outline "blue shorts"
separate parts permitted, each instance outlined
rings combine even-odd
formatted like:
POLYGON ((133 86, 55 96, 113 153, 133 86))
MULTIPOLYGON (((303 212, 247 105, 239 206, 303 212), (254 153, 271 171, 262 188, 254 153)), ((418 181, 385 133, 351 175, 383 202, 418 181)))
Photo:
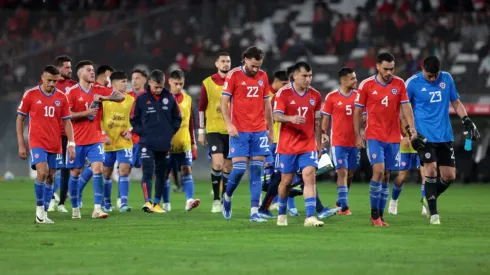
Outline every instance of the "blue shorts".
POLYGON ((135 144, 133 145, 132 154, 132 166, 138 168, 139 168, 142 166, 141 157, 140 147, 139 144, 135 144))
POLYGON ((133 149, 123 149, 117 151, 105 152, 104 157, 104 161, 103 166, 106 167, 114 167, 116 161, 117 159, 118 164, 125 163, 132 165, 133 162, 132 157, 133 149))
POLYGON ((192 151, 187 151, 185 152, 177 153, 173 153, 169 155, 169 168, 173 167, 177 167, 179 172, 182 166, 192 166, 192 151))
POLYGON ((349 170, 355 170, 358 168, 360 160, 360 150, 355 147, 332 146, 331 151, 332 160, 334 165, 337 169, 341 169, 346 168, 349 170))
POLYGON ((277 143, 272 143, 274 144, 270 145, 270 151, 268 155, 266 157, 264 161, 265 165, 268 166, 274 166, 276 160, 275 159, 276 154, 275 153, 277 145, 277 143))
POLYGON ((104 152, 102 143, 94 143, 96 144, 84 145, 78 145, 75 147, 76 155, 75 159, 69 162, 68 155, 66 161, 66 168, 83 168, 85 165, 87 159, 89 163, 98 162, 104 162, 104 152))
POLYGON ((305 167, 310 166, 314 166, 312 167, 318 168, 318 155, 316 151, 305 153, 297 155, 283 154, 277 154, 277 158, 278 162, 276 165, 282 174, 295 174, 299 171, 302 171, 305 167))
POLYGON ((372 165, 379 163, 385 163, 385 170, 396 171, 399 169, 400 153, 400 143, 391 143, 383 142, 375 140, 367 140, 367 153, 369 160, 372 165))
POLYGON ((410 170, 415 167, 418 168, 420 167, 420 160, 417 154, 418 153, 401 153, 399 168, 400 171, 410 170))
POLYGON ((266 131, 252 133, 242 132, 238 133, 239 137, 237 138, 230 136, 229 141, 229 152, 228 157, 229 159, 237 157, 244 157, 267 156, 270 151, 268 139, 266 131))
POLYGON ((30 152, 31 158, 30 162, 31 164, 31 169, 36 170, 35 166, 37 163, 46 162, 48 165, 49 169, 57 169, 62 168, 64 167, 62 154, 59 154, 47 152, 44 149, 40 148, 32 148, 30 152))

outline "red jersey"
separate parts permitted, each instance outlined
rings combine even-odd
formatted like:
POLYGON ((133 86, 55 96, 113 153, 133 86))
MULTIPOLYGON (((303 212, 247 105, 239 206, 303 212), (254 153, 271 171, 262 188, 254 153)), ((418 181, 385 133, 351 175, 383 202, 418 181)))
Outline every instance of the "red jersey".
MULTIPOLYGON (((126 92, 133 97, 135 99, 132 110, 131 109, 131 114, 133 114, 135 105, 136 103, 136 98, 141 94, 146 92, 144 92, 138 93, 133 90, 130 90, 126 92)), ((132 143, 134 144, 138 144, 139 142, 140 137, 135 133, 133 132, 131 132, 132 138, 132 143)))
POLYGON ((358 107, 366 107, 367 115, 366 139, 374 139, 382 142, 397 143, 401 142, 400 135, 400 104, 409 103, 404 82, 401 78, 394 76, 388 84, 384 85, 380 83, 376 80, 376 75, 362 81, 358 89, 358 96, 355 105, 358 107))
POLYGON ((238 132, 259 132, 267 130, 265 115, 264 99, 269 98, 269 84, 267 74, 261 70, 253 77, 247 75, 242 67, 238 67, 231 70, 226 76, 222 94, 231 97, 231 119, 238 132))
POLYGON ((46 94, 41 90, 41 86, 37 86, 25 92, 17 111, 19 115, 29 116, 29 148, 39 148, 43 149, 47 152, 61 154, 62 150, 60 125, 60 121, 71 118, 68 99, 64 93, 57 89, 50 94, 46 94))
POLYGON ((274 113, 282 113, 288 116, 300 115, 306 118, 306 124, 281 123, 279 131, 279 138, 277 146, 277 153, 282 154, 292 154, 296 155, 310 152, 318 150, 315 138, 315 119, 321 108, 322 99, 320 93, 316 90, 310 87, 303 95, 298 95, 291 83, 281 88, 275 96, 274 113))
MULTIPOLYGON (((75 141, 77 145, 88 145, 102 142, 101 116, 102 105, 92 121, 87 118, 83 118, 73 122, 75 141)), ((95 95, 107 96, 111 95, 113 91, 109 88, 97 85, 93 85, 88 91, 84 91, 79 84, 78 85, 71 87, 66 94, 69 102, 70 106, 72 112, 82 112, 87 110, 92 103, 95 95)))
POLYGON ((355 147, 356 145, 356 141, 353 124, 355 100, 358 94, 356 90, 352 90, 348 96, 341 93, 340 90, 336 90, 331 92, 326 96, 322 111, 322 114, 329 116, 331 119, 331 124, 330 143, 332 146, 355 147))

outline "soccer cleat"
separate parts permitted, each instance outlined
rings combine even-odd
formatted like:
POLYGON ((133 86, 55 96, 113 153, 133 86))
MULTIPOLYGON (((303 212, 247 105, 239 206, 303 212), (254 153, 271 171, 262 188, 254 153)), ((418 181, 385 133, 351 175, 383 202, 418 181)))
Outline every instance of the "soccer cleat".
POLYGON ((95 219, 104 219, 108 217, 109 215, 103 211, 101 210, 94 210, 92 214, 92 218, 95 219))
POLYGON ((336 213, 342 208, 338 207, 332 208, 325 207, 319 214, 318 212, 318 218, 321 219, 325 219, 330 217, 336 215, 336 213))
POLYGON ((146 201, 142 208, 142 211, 148 213, 153 213, 154 211, 153 212, 153 207, 150 201, 147 202, 146 201))
POLYGON ((186 203, 185 209, 186 211, 190 211, 195 208, 197 208, 200 204, 200 199, 188 199, 186 203))
POLYGON ((370 219, 373 226, 377 227, 381 227, 383 226, 383 222, 382 222, 381 218, 374 219, 371 217, 370 219))
POLYGON ((49 204, 48 211, 49 212, 54 212, 56 210, 57 206, 55 199, 51 199, 49 204))
POLYGON ((223 217, 228 220, 231 219, 232 214, 231 205, 231 201, 229 201, 223 200, 223 204, 222 211, 223 217))
POLYGON ((383 217, 380 217, 382 224, 382 226, 386 227, 391 226, 389 224, 384 221, 383 217))
POLYGON ((119 207, 119 212, 130 212, 132 209, 132 207, 127 205, 123 205, 119 207))
POLYGON ((439 225, 441 224, 439 215, 437 214, 433 214, 435 215, 431 215, 430 218, 430 225, 439 225))
POLYGON ((278 210, 279 206, 279 204, 278 203, 274 203, 270 205, 269 210, 278 210))
POLYGON ((290 216, 300 216, 299 212, 298 212, 297 208, 292 208, 288 210, 290 216))
POLYGON ((59 195, 57 193, 53 193, 54 199, 56 203, 59 203, 60 199, 59 195))
POLYGON ((113 210, 112 206, 110 205, 112 204, 106 204, 103 206, 103 210, 106 212, 112 212, 113 210))
POLYGON ((389 206, 388 213, 392 215, 397 215, 398 200, 390 200, 389 206))
POLYGON ((61 204, 62 205, 58 205, 57 210, 59 212, 64 213, 68 213, 68 211, 65 207, 65 206, 61 204))
POLYGON ((212 204, 212 207, 211 212, 214 213, 218 213, 222 212, 222 205, 220 200, 214 200, 212 204))
POLYGON ((420 201, 422 204, 423 209, 422 211, 422 215, 424 215, 428 218, 430 218, 430 214, 428 210, 429 209, 428 207, 428 203, 426 198, 424 197, 422 197, 420 201))
POLYGON ((153 211, 154 213, 158 213, 162 214, 167 212, 158 204, 155 204, 153 207, 153 211))
POLYGON ((80 199, 79 204, 79 208, 83 208, 83 203, 80 199))
POLYGON ((426 206, 422 206, 422 210, 421 215, 424 216, 428 216, 428 212, 426 208, 424 207, 426 206))
POLYGON ((48 212, 45 211, 44 214, 44 223, 53 224, 54 222, 54 221, 48 218, 48 212))
POLYGON ((324 223, 324 222, 317 219, 317 217, 313 216, 310 217, 305 219, 304 224, 305 227, 323 227, 324 223))
POLYGON ((44 210, 44 206, 37 206, 36 209, 36 215, 35 222, 38 223, 44 223, 44 216, 45 218, 44 210))
POLYGON ((169 203, 163 203, 163 210, 166 212, 170 212, 171 210, 171 204, 169 203))
POLYGON ((337 212, 337 215, 352 215, 352 211, 351 213, 350 209, 345 209, 347 210, 341 210, 337 212))
POLYGON ((80 208, 72 208, 72 219, 81 219, 81 215, 80 208))
POLYGON ((121 200, 122 199, 118 198, 116 203, 117 209, 120 209, 122 206, 121 200))
POLYGON ((287 220, 287 215, 278 215, 277 220, 277 225, 280 226, 286 226, 288 225, 287 220))
POLYGON ((275 218, 274 214, 273 214, 269 211, 263 211, 259 210, 258 213, 260 217, 266 219, 271 218, 275 218))
POLYGON ((251 215, 249 219, 251 221, 249 222, 253 222, 262 223, 267 222, 267 220, 261 217, 258 213, 255 213, 251 215))

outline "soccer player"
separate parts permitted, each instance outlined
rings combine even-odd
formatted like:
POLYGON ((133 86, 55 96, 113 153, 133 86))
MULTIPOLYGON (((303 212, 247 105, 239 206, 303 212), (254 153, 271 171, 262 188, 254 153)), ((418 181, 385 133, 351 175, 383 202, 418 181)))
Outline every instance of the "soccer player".
POLYGON ((279 166, 281 173, 281 182, 279 186, 279 205, 277 225, 282 226, 287 226, 287 217, 286 213, 289 188, 298 170, 300 170, 303 178, 304 186, 303 194, 305 199, 305 206, 306 218, 304 224, 306 226, 324 226, 323 222, 318 220, 315 215, 316 203, 316 170, 318 166, 318 153, 321 149, 320 109, 322 100, 319 92, 310 86, 312 78, 312 70, 309 64, 305 62, 296 63, 293 75, 294 81, 280 89, 275 98, 274 107, 274 120, 281 123, 277 150, 279 166))
POLYGON ((64 93, 56 89, 56 85, 60 75, 59 70, 54 66, 50 65, 45 67, 41 76, 42 84, 25 92, 17 111, 16 130, 20 158, 26 160, 28 155, 24 141, 24 122, 27 116, 29 116, 29 139, 31 168, 38 171, 34 185, 36 200, 36 223, 55 223, 48 216, 47 212, 53 193, 53 183, 56 170, 59 166, 63 166, 60 121, 64 121, 65 132, 69 140, 67 145, 68 157, 72 161, 75 156, 75 145, 68 100, 64 93))
POLYGON ((110 77, 111 85, 114 90, 125 95, 124 101, 116 102, 106 101, 102 103, 103 109, 101 124, 103 133, 104 145, 104 159, 103 166, 104 188, 104 211, 112 212, 111 194, 112 188, 112 180, 111 178, 116 160, 118 164, 118 188, 122 205, 118 207, 120 212, 128 212, 132 209, 127 203, 129 191, 129 177, 131 169, 133 148, 131 131, 130 118, 131 112, 134 104, 135 98, 127 93, 127 82, 128 78, 127 74, 121 71, 114 71, 110 77))
POLYGON ((370 185, 371 219, 372 225, 377 227, 390 225, 384 221, 383 214, 389 192, 388 180, 390 171, 398 171, 400 134, 400 108, 407 121, 412 138, 415 138, 417 134, 414 127, 413 116, 411 105, 408 99, 404 82, 401 78, 393 75, 395 64, 393 55, 386 53, 380 53, 377 58, 377 74, 362 81, 359 86, 357 98, 355 102, 354 119, 354 129, 356 137, 356 145, 359 149, 364 147, 364 141, 360 133, 361 118, 364 107, 367 111, 367 123, 365 136, 367 141, 367 150, 373 173, 370 185))
POLYGON ((251 222, 264 222, 268 221, 259 216, 258 210, 262 186, 261 179, 264 159, 269 153, 269 140, 273 140, 273 126, 268 79, 266 73, 260 69, 263 62, 264 54, 262 50, 254 46, 246 49, 242 56, 243 65, 232 70, 227 74, 223 89, 221 101, 221 109, 228 133, 230 137, 230 151, 228 157, 232 159, 232 171, 229 177, 223 202, 223 216, 227 219, 231 219, 232 212, 231 208, 232 196, 246 170, 248 160, 250 165, 251 222))
MULTIPOLYGON (((181 175, 182 183, 186 199, 185 210, 190 211, 199 206, 200 202, 198 198, 194 199, 194 183, 192 175, 192 161, 196 153, 194 118, 192 104, 192 98, 183 91, 185 79, 184 74, 182 70, 175 70, 170 73, 169 79, 170 91, 174 95, 182 116, 182 123, 179 130, 175 134, 172 139, 171 153, 169 160, 169 168, 176 167, 181 171, 181 175)), ((170 199, 170 178, 167 177, 163 194, 163 209, 167 212, 171 210, 170 199)), ((179 173, 175 173, 173 177, 177 177, 179 173)))
POLYGON ((440 224, 440 219, 437 208, 437 199, 449 187, 456 177, 454 150, 452 144, 454 138, 449 115, 449 104, 451 104, 456 112, 462 120, 467 137, 475 140, 480 137, 479 133, 475 125, 468 116, 464 106, 461 102, 452 77, 449 73, 441 70, 441 65, 439 59, 435 56, 430 56, 423 60, 423 68, 421 72, 409 78, 406 82, 408 97, 413 106, 416 128, 427 140, 425 147, 417 150, 421 161, 424 167, 425 181, 425 196, 427 200, 422 203, 427 203, 430 215, 430 224, 435 225, 440 224), (437 169, 439 166, 440 176, 438 179, 437 169))
POLYGON ((338 73, 340 83, 340 88, 330 93, 326 96, 322 111, 323 116, 322 125, 322 143, 330 142, 331 146, 331 153, 334 165, 335 165, 337 174, 337 187, 338 197, 337 201, 341 208, 338 215, 350 215, 352 214, 348 206, 348 188, 352 181, 353 176, 359 165, 360 152, 356 145, 356 138, 353 127, 354 109, 355 100, 358 94, 355 89, 357 84, 356 73, 350 68, 342 68, 338 73), (330 134, 331 141, 327 133, 330 125, 332 125, 330 134))
POLYGON ((67 162, 67 167, 71 169, 70 175, 69 185, 72 207, 72 219, 81 218, 79 204, 78 184, 80 175, 87 159, 91 165, 93 173, 94 199, 94 210, 92 214, 92 218, 107 218, 109 215, 102 210, 103 196, 103 180, 102 175, 104 156, 103 142, 101 127, 101 115, 99 111, 100 102, 105 101, 122 101, 125 96, 121 93, 98 85, 94 85, 95 79, 95 74, 92 61, 86 60, 81 60, 76 66, 76 71, 79 78, 79 84, 72 87, 68 90, 67 95, 71 108, 75 138, 77 145, 75 149, 77 154, 75 159, 67 162))
POLYGON ((215 65, 218 71, 211 76, 203 80, 201 89, 199 105, 199 118, 198 141, 203 146, 207 145, 211 158, 211 180, 214 199, 212 204, 211 213, 222 213, 222 203, 220 197, 220 182, 223 182, 223 193, 225 192, 227 183, 231 170, 231 160, 228 159, 229 143, 229 137, 224 119, 221 110, 221 96, 226 75, 230 71, 231 61, 229 54, 225 52, 220 52, 216 60, 215 65))
POLYGON ((153 70, 150 75, 146 92, 139 95, 136 100, 131 121, 133 128, 133 132, 137 134, 140 138, 140 148, 143 174, 141 183, 145 201, 142 210, 148 213, 165 213, 165 210, 160 205, 167 174, 168 153, 171 148, 171 141, 173 136, 180 128, 182 121, 182 117, 180 113, 179 107, 173 95, 168 90, 164 89, 165 77, 162 71, 158 70, 153 70), (152 192, 152 182, 154 173, 156 177, 154 202, 153 206, 151 200, 152 192))
POLYGON ((106 87, 109 87, 110 85, 110 76, 114 70, 111 66, 107 65, 102 65, 98 67, 96 71, 96 79, 94 84, 106 87))

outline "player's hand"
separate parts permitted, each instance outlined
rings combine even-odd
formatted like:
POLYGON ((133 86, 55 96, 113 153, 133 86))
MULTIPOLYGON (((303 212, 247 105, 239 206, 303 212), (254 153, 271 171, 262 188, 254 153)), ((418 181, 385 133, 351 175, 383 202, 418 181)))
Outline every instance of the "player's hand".
POLYGON ((206 136, 203 132, 202 134, 199 134, 198 137, 198 142, 203 146, 207 146, 206 136))
POLYGON ((306 118, 298 115, 294 115, 296 116, 291 116, 290 122, 294 124, 304 124, 306 122, 306 118))
POLYGON ((192 160, 196 160, 197 158, 197 147, 194 143, 194 145, 192 145, 192 160))
POLYGON ((462 122, 464 125, 465 130, 463 134, 473 140, 477 140, 480 139, 480 135, 478 130, 476 126, 471 120, 468 116, 464 116, 466 117, 463 117, 462 122))
POLYGON ((24 160, 28 159, 27 158, 27 150, 24 144, 21 146, 19 146, 19 151, 18 153, 20 158, 24 160))
POLYGON ((122 130, 121 135, 124 139, 129 140, 132 138, 132 135, 130 131, 126 130, 127 131, 123 131, 122 130))
POLYGON ((233 137, 238 138, 238 132, 236 128, 233 124, 229 123, 231 124, 227 125, 227 131, 230 137, 233 137))
POLYGON ((324 144, 328 143, 330 140, 329 141, 329 136, 326 134, 322 134, 321 139, 321 143, 324 144))
POLYGON ((111 143, 111 139, 106 135, 104 135, 103 138, 103 143, 106 145, 110 145, 111 143))
POLYGON ((410 128, 409 130, 411 138, 411 142, 412 141, 416 139, 418 134, 415 129, 416 128, 410 128))
POLYGON ((94 98, 93 100, 99 102, 101 102, 107 99, 107 97, 105 96, 100 95, 96 94, 95 93, 94 98))
POLYGON ((268 131, 268 137, 269 143, 272 143, 274 139, 274 133, 272 129, 268 131))
POLYGON ((361 149, 365 147, 364 143, 364 139, 359 135, 360 136, 356 136, 356 147, 359 149, 361 149))
POLYGON ((97 108, 90 108, 86 110, 86 115, 87 117, 91 116, 95 116, 96 115, 98 110, 100 109, 97 108))
POLYGON ((403 137, 401 142, 403 147, 405 148, 409 148, 411 144, 410 141, 409 137, 403 137))
POLYGON ((69 158, 69 160, 72 161, 74 160, 76 156, 75 147, 73 146, 69 146, 67 147, 67 151, 69 158))
POLYGON ((416 138, 414 138, 411 142, 411 144, 414 150, 418 151, 424 148, 425 148, 427 140, 422 134, 417 134, 416 138))

